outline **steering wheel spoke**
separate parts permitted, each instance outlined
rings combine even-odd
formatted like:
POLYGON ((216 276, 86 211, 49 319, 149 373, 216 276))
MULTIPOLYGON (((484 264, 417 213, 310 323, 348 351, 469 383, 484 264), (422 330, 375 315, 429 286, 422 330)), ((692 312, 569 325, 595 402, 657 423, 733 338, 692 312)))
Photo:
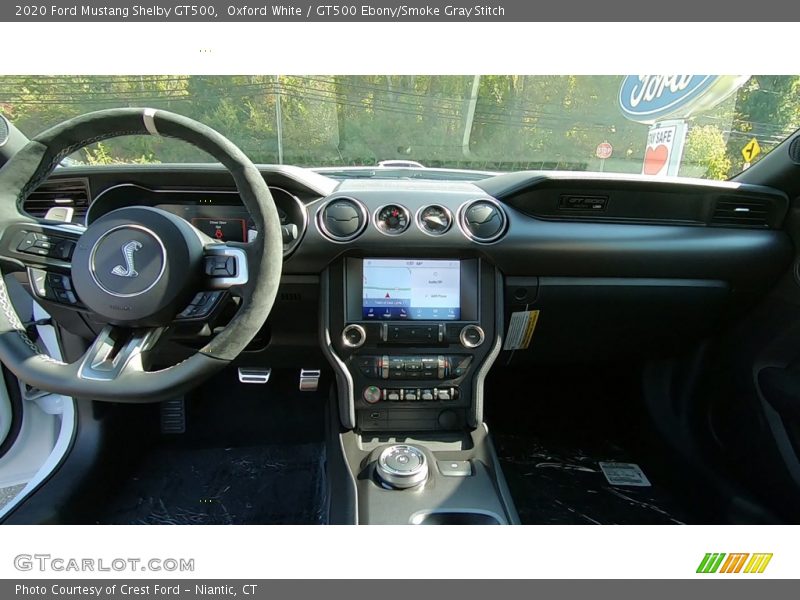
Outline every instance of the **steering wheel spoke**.
POLYGON ((155 345, 166 328, 151 328, 129 329, 112 326, 105 326, 80 361, 77 374, 80 379, 92 381, 115 381, 128 374, 135 373, 142 373, 147 371, 147 354, 155 345))

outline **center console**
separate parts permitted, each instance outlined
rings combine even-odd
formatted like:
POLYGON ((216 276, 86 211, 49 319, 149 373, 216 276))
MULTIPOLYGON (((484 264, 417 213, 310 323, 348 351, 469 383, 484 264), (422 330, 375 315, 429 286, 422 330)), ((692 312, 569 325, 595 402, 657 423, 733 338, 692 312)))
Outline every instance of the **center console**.
POLYGON ((363 432, 452 431, 476 427, 482 416, 482 383, 490 362, 499 350, 496 327, 498 281, 494 269, 477 258, 461 259, 381 258, 345 258, 329 270, 328 308, 323 317, 330 351, 341 376, 340 397, 344 425, 363 432))
POLYGON ((495 268, 479 258, 346 257, 330 266, 322 278, 322 347, 336 371, 340 419, 345 431, 338 436, 354 487, 359 523, 464 524, 502 524, 519 522, 483 420, 483 382, 500 349, 500 329, 502 325, 502 281, 495 268))

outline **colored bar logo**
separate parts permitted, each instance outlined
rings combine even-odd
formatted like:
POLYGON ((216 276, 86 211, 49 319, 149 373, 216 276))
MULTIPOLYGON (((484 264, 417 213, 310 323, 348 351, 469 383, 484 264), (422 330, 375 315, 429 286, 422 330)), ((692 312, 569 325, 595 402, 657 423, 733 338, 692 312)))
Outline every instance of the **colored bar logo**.
POLYGON ((696 572, 705 574, 710 573, 730 574, 737 573, 763 573, 773 556, 773 553, 756 553, 752 554, 746 553, 706 553, 697 568, 696 572))

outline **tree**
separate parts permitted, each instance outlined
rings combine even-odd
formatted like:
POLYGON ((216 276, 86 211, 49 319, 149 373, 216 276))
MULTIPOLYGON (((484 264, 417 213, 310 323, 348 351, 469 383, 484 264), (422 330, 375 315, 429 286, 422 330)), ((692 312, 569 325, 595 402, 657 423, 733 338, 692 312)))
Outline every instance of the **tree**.
POLYGON ((687 135, 680 172, 682 176, 704 177, 718 180, 727 178, 731 167, 731 161, 727 153, 727 147, 725 137, 719 127, 715 125, 703 125, 691 127, 687 135))

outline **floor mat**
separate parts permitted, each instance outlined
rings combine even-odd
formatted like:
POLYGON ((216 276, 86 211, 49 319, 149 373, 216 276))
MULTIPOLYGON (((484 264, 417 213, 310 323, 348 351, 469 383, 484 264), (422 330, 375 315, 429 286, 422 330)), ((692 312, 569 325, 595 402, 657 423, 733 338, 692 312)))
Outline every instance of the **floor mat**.
POLYGON ((196 449, 165 445, 154 451, 124 485, 100 523, 110 524, 323 524, 327 522, 327 490, 325 474, 325 450, 323 444, 310 443, 306 444, 234 448, 196 449))
POLYGON ((550 440, 546 441, 523 435, 494 434, 494 439, 498 454, 521 520, 525 524, 682 524, 687 518, 683 509, 667 491, 665 486, 644 464, 640 465, 652 483, 649 487, 615 486, 609 484, 600 467, 599 462, 636 462, 622 448, 611 443, 594 443, 589 447, 571 446, 550 440))
POLYGON ((522 522, 528 524, 644 524, 719 523, 718 511, 707 488, 684 470, 658 438, 643 409, 638 372, 634 368, 585 367, 577 377, 575 368, 553 366, 521 370, 509 369, 488 380, 487 420, 511 492, 522 522), (639 465, 652 485, 648 487, 611 485, 601 470, 600 462, 634 463, 639 465))

